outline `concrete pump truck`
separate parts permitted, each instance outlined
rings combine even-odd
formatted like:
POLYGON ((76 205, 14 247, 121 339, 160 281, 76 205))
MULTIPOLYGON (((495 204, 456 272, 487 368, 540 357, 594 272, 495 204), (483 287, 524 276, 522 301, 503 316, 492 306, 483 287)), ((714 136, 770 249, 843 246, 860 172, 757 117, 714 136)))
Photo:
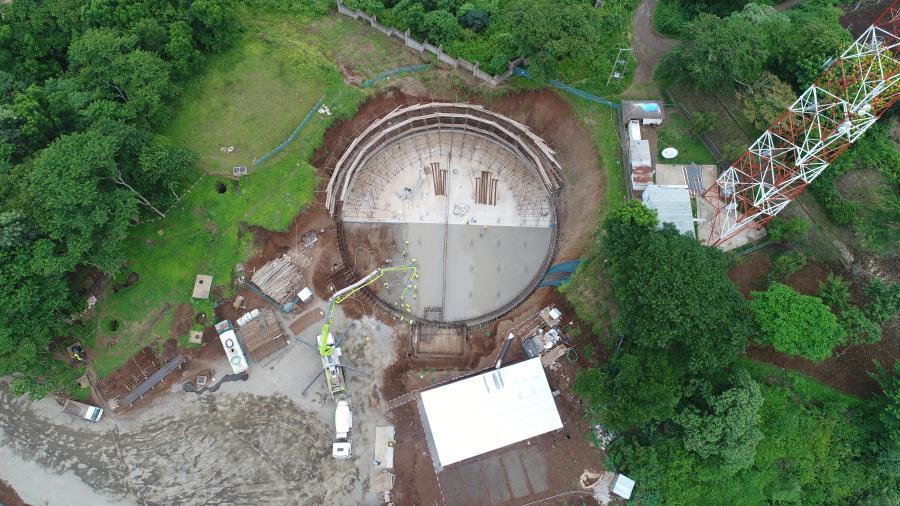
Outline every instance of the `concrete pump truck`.
POLYGON ((323 371, 331 398, 336 401, 335 420, 336 437, 333 446, 333 458, 350 459, 351 453, 352 410, 349 397, 346 392, 341 353, 340 342, 336 342, 330 330, 335 318, 334 311, 336 306, 359 291, 379 280, 387 272, 402 272, 406 273, 400 297, 400 306, 403 311, 409 313, 410 306, 404 303, 406 295, 416 288, 417 271, 414 265, 386 267, 376 269, 360 280, 336 292, 329 298, 324 323, 318 338, 318 349, 322 362, 323 371))

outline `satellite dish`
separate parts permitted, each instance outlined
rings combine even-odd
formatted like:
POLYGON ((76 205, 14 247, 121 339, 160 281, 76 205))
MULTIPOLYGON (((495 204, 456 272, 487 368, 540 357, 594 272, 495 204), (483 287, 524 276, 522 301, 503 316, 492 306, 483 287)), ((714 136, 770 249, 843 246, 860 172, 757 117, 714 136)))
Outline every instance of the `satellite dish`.
POLYGON ((673 147, 668 147, 662 150, 662 154, 663 158, 668 159, 672 159, 676 157, 677 157, 678 153, 677 149, 673 147))

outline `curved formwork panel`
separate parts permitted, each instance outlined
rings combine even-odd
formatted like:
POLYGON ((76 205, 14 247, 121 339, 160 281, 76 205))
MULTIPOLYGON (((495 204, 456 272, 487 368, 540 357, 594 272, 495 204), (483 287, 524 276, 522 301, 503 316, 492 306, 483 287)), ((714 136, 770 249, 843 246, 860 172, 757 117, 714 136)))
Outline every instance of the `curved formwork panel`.
POLYGON ((524 125, 478 106, 435 102, 401 107, 378 119, 350 143, 335 166, 327 188, 326 205, 339 222, 339 242, 344 262, 357 278, 385 263, 416 263, 419 276, 414 300, 399 301, 398 289, 388 281, 370 289, 386 310, 408 319, 449 324, 475 325, 489 321, 514 308, 534 290, 555 255, 557 234, 556 199, 561 187, 560 169, 552 149, 524 125))

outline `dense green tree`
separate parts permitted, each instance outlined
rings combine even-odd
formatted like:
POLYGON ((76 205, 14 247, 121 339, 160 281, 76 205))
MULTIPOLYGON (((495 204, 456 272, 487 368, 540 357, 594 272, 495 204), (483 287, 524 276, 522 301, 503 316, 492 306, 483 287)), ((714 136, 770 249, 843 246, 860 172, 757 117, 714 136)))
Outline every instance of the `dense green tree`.
POLYGON ((716 92, 732 90, 741 85, 747 85, 759 79, 769 58, 769 52, 767 35, 756 28, 753 23, 745 18, 730 17, 725 20, 703 13, 689 25, 684 42, 677 44, 672 51, 663 57, 656 70, 658 77, 671 82, 686 82, 703 91, 716 92))
POLYGON ((799 355, 815 362, 819 362, 831 356, 832 349, 846 340, 846 334, 829 308, 819 298, 800 294, 788 286, 775 282, 764 292, 753 292, 750 307, 760 330, 757 340, 763 343, 772 345, 777 351, 793 355, 799 355))
POLYGON ((758 427, 760 409, 763 399, 759 386, 745 371, 739 370, 733 374, 733 384, 719 394, 703 393, 701 406, 691 405, 682 410, 673 420, 684 432, 684 447, 701 458, 712 462, 726 472, 731 473, 748 468, 753 464, 756 447, 763 436, 758 427))
POLYGON ((615 372, 604 372, 598 369, 590 369, 579 375, 575 383, 574 390, 587 404, 589 413, 608 427, 615 431, 639 428, 652 423, 665 421, 672 417, 681 395, 681 380, 668 363, 665 355, 655 353, 642 355, 629 353, 616 360, 614 364, 615 372))
POLYGON ((422 19, 422 31, 425 33, 426 39, 434 44, 444 44, 458 37, 461 30, 459 23, 455 15, 448 11, 444 10, 435 10, 425 14, 422 19))
POLYGON ((602 252, 615 269, 623 269, 627 267, 632 252, 656 229, 658 222, 655 212, 638 201, 632 200, 625 204, 617 207, 610 211, 603 223, 602 252))
POLYGON ((163 53, 169 58, 172 69, 172 73, 173 77, 179 80, 185 80, 196 66, 201 56, 200 52, 195 46, 191 27, 185 21, 175 21, 169 25, 169 31, 168 40, 163 49, 163 53))
POLYGON ((115 188, 111 180, 117 168, 114 159, 114 149, 111 140, 94 133, 77 133, 62 137, 38 154, 32 170, 28 175, 30 191, 34 197, 36 217, 46 238, 40 241, 52 241, 56 261, 42 267, 56 273, 66 272, 82 264, 89 264, 114 273, 118 268, 121 242, 127 234, 128 223, 137 215, 135 201, 127 192, 115 188))
POLYGON ((833 2, 815 0, 802 3, 787 13, 791 20, 790 30, 777 40, 780 48, 770 67, 784 79, 795 83, 802 89, 808 87, 823 70, 822 65, 830 58, 838 56, 852 41, 851 33, 838 22, 843 10, 835 6, 833 2))
POLYGON ((0 213, 0 249, 9 251, 19 246, 23 246, 30 239, 35 235, 26 220, 26 216, 22 212, 14 210, 0 213))
POLYGON ((231 0, 195 0, 190 3, 190 10, 200 28, 195 31, 195 36, 205 48, 215 51, 224 49, 230 42, 238 28, 238 24, 235 15, 235 2, 231 0))
POLYGON ((611 212, 605 223, 607 235, 603 240, 603 248, 609 258, 614 292, 619 303, 619 322, 628 339, 640 347, 667 349, 681 357, 678 363, 684 364, 694 373, 716 370, 728 364, 743 350, 750 330, 746 304, 736 287, 725 274, 731 260, 719 250, 701 245, 695 238, 680 234, 671 225, 647 233, 646 213, 635 208, 641 204, 630 204, 625 212, 611 212))
POLYGON ((462 27, 470 29, 476 32, 480 32, 486 29, 490 23, 491 16, 488 12, 476 8, 472 8, 459 16, 459 23, 462 27))
POLYGON ((30 81, 39 81, 61 72, 66 66, 66 52, 71 38, 77 29, 78 21, 78 0, 22 0, 3 7, 3 21, 0 25, 0 51, 6 54, 0 56, 0 61, 16 74, 30 81))
POLYGON ((877 380, 882 391, 872 399, 872 405, 877 414, 878 430, 874 431, 877 436, 876 443, 877 461, 879 470, 889 476, 896 478, 900 477, 900 360, 894 363, 893 373, 888 372, 880 363, 876 362, 876 374, 872 376, 877 380))
POLYGON ((95 29, 87 32, 72 43, 69 56, 72 71, 77 73, 81 85, 91 92, 92 101, 89 107, 95 120, 110 117, 131 121, 137 120, 159 122, 164 101, 173 91, 169 78, 168 65, 157 55, 135 48, 136 38, 123 36, 112 29, 95 29), (118 103, 119 107, 110 107, 112 102, 118 103))
POLYGON ((765 71, 758 80, 740 89, 736 94, 743 106, 744 115, 751 121, 754 127, 761 131, 766 129, 774 121, 783 114, 786 109, 795 101, 797 97, 790 85, 781 80, 777 76, 765 71))

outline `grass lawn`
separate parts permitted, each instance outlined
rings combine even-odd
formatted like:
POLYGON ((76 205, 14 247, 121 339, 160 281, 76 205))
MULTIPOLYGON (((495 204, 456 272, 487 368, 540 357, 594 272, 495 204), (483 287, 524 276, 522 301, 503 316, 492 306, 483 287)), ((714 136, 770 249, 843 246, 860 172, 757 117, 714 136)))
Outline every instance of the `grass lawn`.
POLYGON ((659 135, 658 148, 660 152, 656 154, 661 162, 675 164, 687 164, 693 162, 701 164, 714 164, 716 160, 699 139, 691 132, 687 119, 679 112, 668 108, 662 124, 659 128, 659 135), (670 160, 665 160, 661 156, 661 151, 667 147, 674 147, 679 151, 678 156, 670 160))
POLYGON ((626 194, 626 180, 621 160, 621 154, 619 142, 616 130, 618 121, 617 112, 605 106, 567 95, 562 94, 573 106, 578 117, 590 127, 594 135, 596 149, 598 153, 598 162, 601 169, 605 171, 607 180, 606 198, 600 202, 599 207, 600 212, 605 215, 611 205, 623 202, 626 194))
POLYGON ((303 29, 304 20, 254 17, 253 24, 231 50, 212 59, 207 72, 186 86, 181 106, 171 125, 161 133, 171 142, 199 151, 201 168, 213 175, 202 177, 186 198, 163 219, 135 227, 125 247, 126 273, 136 272, 140 281, 115 293, 111 289, 101 297, 96 316, 81 332, 89 345, 95 372, 102 379, 147 344, 163 342, 170 337, 170 329, 175 307, 188 302, 211 318, 213 301, 191 301, 190 294, 196 273, 212 274, 215 286, 222 286, 225 297, 233 292, 232 279, 235 266, 253 253, 252 235, 244 225, 254 225, 273 230, 285 230, 302 208, 313 199, 317 173, 308 161, 330 123, 340 116, 352 115, 366 95, 344 84, 339 72, 316 47, 329 41, 314 40, 317 34, 303 29), (246 164, 283 142, 322 95, 334 115, 316 114, 298 137, 287 149, 236 182, 214 175, 230 172, 232 165, 246 164), (230 155, 219 150, 220 145, 236 146, 230 155))

